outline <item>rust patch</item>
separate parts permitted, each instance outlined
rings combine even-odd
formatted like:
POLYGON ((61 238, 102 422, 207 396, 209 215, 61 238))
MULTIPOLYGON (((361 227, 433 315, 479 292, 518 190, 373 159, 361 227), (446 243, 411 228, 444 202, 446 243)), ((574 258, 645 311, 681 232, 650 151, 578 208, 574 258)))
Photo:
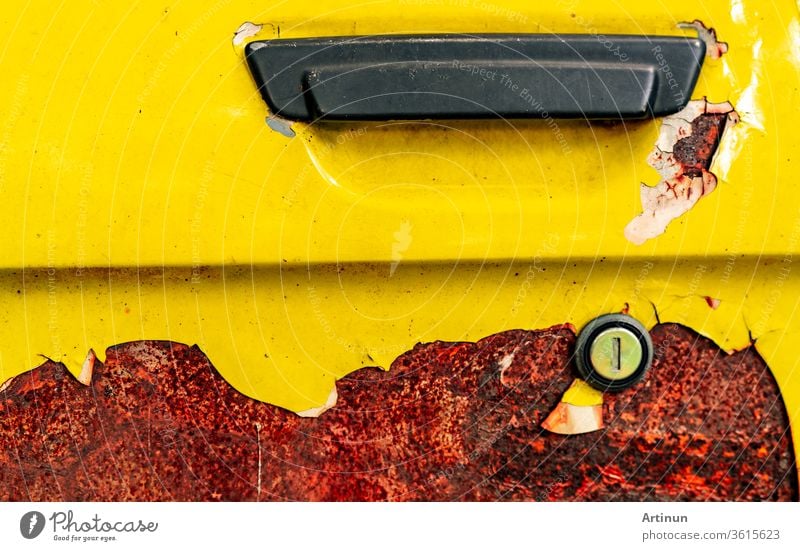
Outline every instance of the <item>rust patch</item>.
POLYGON ((654 187, 641 184, 641 201, 643 212, 629 223, 624 230, 625 237, 633 243, 639 245, 652 238, 662 234, 670 222, 686 213, 704 196, 709 194, 716 188, 717 178, 710 170, 717 149, 727 126, 738 123, 739 118, 730 102, 715 104, 704 99, 691 101, 682 111, 663 120, 658 140, 648 159, 648 164, 661 174, 662 180, 654 187))
POLYGON ((15 378, 0 395, 0 499, 5 500, 769 500, 797 500, 797 478, 786 411, 770 371, 752 347, 729 355, 693 331, 668 323, 651 331, 657 355, 645 381, 621 393, 604 395, 602 430, 570 437, 546 432, 540 425, 575 378, 572 357, 576 334, 566 326, 539 331, 507 331, 473 343, 434 343, 419 345, 396 360, 388 373, 378 369, 361 369, 338 382, 338 402, 319 418, 305 418, 243 396, 225 382, 198 348, 154 340, 109 348, 105 365, 96 360, 90 386, 83 386, 59 364, 51 362, 15 378))
POLYGON ((688 135, 679 139, 673 147, 673 156, 682 169, 681 174, 691 178, 702 177, 710 168, 713 156, 716 151, 728 117, 729 111, 724 113, 704 112, 692 121, 688 135))

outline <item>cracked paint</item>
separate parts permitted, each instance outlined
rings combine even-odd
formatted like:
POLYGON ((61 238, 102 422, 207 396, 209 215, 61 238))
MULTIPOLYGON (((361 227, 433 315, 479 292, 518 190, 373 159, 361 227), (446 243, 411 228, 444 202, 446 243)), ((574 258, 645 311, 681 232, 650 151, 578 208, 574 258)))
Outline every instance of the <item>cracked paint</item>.
POLYGON ((634 244, 640 245, 649 239, 662 235, 670 222, 686 213, 704 196, 713 192, 717 184, 717 178, 710 170, 714 157, 727 125, 736 124, 740 119, 730 102, 711 103, 704 99, 690 101, 686 108, 674 115, 664 118, 658 139, 648 159, 648 164, 659 172, 663 179, 654 188, 642 183, 640 196, 643 212, 631 221, 624 230, 625 237, 634 244))
POLYGON ((324 405, 297 412, 298 416, 306 418, 313 418, 318 417, 322 414, 335 406, 338 400, 338 394, 335 385, 324 405))

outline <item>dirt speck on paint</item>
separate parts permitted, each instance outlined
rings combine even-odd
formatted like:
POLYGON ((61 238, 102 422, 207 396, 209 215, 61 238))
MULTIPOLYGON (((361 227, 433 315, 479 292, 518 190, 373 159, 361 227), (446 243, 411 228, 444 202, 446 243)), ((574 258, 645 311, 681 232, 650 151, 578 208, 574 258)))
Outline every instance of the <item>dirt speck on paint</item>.
POLYGON ((711 193, 716 188, 717 178, 710 170, 717 149, 727 126, 735 124, 740 120, 731 103, 711 103, 704 99, 692 100, 682 111, 664 118, 658 139, 648 159, 648 164, 660 173, 662 180, 654 187, 641 184, 641 201, 643 212, 631 221, 624 230, 625 237, 634 244, 639 245, 654 237, 663 234, 670 222, 688 212, 702 197, 711 193))

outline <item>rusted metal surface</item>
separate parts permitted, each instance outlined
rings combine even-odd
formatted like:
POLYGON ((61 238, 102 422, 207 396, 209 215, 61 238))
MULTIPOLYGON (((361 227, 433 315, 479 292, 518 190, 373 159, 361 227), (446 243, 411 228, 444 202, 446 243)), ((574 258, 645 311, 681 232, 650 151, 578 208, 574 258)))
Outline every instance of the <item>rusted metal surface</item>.
POLYGON ((674 159, 683 167, 682 174, 691 178, 701 177, 710 169, 714 154, 717 149, 728 118, 728 113, 722 113, 706 112, 691 121, 691 133, 687 136, 683 137, 676 142, 673 148, 674 159))
POLYGON ((388 373, 375 369, 360 370, 338 382, 338 404, 318 418, 304 418, 243 396, 223 381, 198 348, 163 342, 130 343, 109 348, 105 365, 96 363, 91 386, 80 385, 61 365, 50 362, 15 379, 0 395, 0 499, 12 500, 797 500, 797 479, 786 412, 773 376, 752 347, 728 356, 709 341, 680 326, 666 324, 651 331, 657 356, 645 381, 619 394, 605 394, 603 430, 571 437, 548 433, 539 427, 575 377, 571 357, 576 335, 568 326, 539 331, 509 331, 472 343, 436 343, 419 345, 396 360, 388 373))

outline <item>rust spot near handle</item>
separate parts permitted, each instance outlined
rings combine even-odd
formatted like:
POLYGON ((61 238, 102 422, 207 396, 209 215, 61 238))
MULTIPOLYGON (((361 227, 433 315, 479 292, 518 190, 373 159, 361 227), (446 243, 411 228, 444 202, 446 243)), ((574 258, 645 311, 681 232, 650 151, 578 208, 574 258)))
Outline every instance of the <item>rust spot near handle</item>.
POLYGON ((648 159, 648 164, 661 173, 662 179, 654 188, 642 183, 641 190, 641 201, 643 212, 632 220, 625 228, 624 233, 626 238, 633 243, 639 245, 664 233, 669 223, 687 212, 704 196, 713 192, 717 184, 717 177, 710 169, 726 128, 738 122, 739 116, 729 102, 714 104, 704 99, 691 101, 684 110, 663 120, 658 139, 648 159))

